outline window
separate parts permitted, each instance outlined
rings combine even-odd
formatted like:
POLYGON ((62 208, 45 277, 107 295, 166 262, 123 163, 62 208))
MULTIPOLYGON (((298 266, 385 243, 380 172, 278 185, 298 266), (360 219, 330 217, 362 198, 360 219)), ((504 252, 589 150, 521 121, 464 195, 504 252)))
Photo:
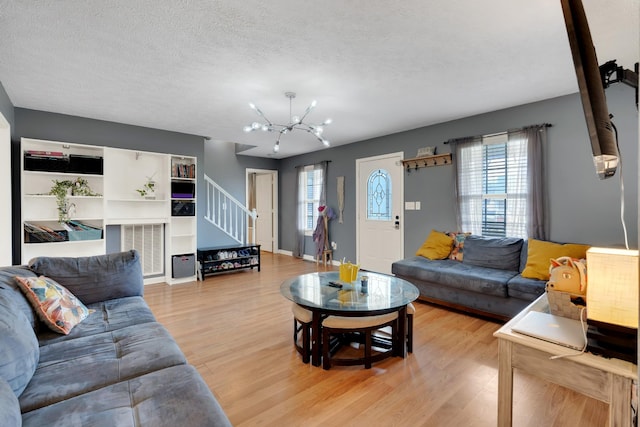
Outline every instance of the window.
POLYGON ((323 184, 323 174, 321 168, 315 168, 311 165, 304 168, 304 172, 300 176, 301 182, 299 186, 301 193, 300 201, 304 206, 304 214, 305 234, 311 235, 313 232, 316 226, 319 214, 318 209, 321 197, 323 184))
POLYGON ((508 138, 507 133, 482 137, 472 142, 462 143, 457 147, 458 177, 458 195, 461 225, 462 230, 485 236, 505 237, 503 236, 527 238, 527 202, 528 198, 527 171, 527 139, 520 137, 508 138))
POLYGON ((379 169, 371 173, 367 181, 367 220, 391 221, 391 178, 387 170, 379 169))

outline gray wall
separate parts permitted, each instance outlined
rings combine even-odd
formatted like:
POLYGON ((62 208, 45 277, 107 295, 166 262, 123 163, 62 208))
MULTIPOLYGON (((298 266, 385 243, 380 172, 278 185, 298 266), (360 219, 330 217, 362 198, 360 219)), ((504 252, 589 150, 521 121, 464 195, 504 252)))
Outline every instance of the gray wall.
MULTIPOLYGON (((235 144, 207 141, 199 136, 61 114, 20 108, 15 108, 15 120, 13 106, 8 102, 11 107, 10 119, 15 121, 13 144, 17 148, 21 137, 25 137, 84 144, 195 156, 198 163, 198 198, 202 202, 198 204, 198 247, 232 244, 233 240, 204 220, 205 208, 205 186, 204 177, 205 173, 240 201, 245 201, 246 195, 245 170, 249 168, 277 170, 277 160, 235 155, 235 144)), ((112 251, 119 247, 118 227, 107 227, 107 248, 112 251)), ((19 179, 19 167, 13 166, 14 179, 19 179)), ((14 220, 14 228, 21 230, 19 220, 14 220)), ((15 203, 18 212, 13 217, 20 219, 19 204, 15 203)), ((20 259, 19 254, 14 254, 14 262, 20 259)), ((4 100, 1 92, 0 101, 4 100)), ((15 247, 19 248, 19 240, 15 247)), ((13 200, 19 200, 19 195, 13 200)))
MULTIPOLYGON (((180 154, 197 157, 198 166, 204 164, 204 156, 203 137, 155 129, 41 111, 19 108, 15 108, 15 119, 14 145, 18 145, 21 138, 34 138, 83 144, 105 146, 163 153, 180 154)), ((106 233, 107 246, 109 250, 119 249, 118 227, 108 227, 106 233)), ((198 168, 198 197, 204 194, 203 172, 202 168, 198 168)), ((206 227, 206 223, 203 218, 204 206, 199 203, 198 210, 198 228, 206 227)), ((198 246, 207 245, 207 234, 198 233, 198 246)), ((14 218, 14 228, 21 229, 19 212, 14 218)), ((14 161, 13 173, 15 179, 19 179, 19 168, 14 161)), ((14 256, 14 263, 19 262, 19 257, 14 256)))
MULTIPOLYGON (((208 176, 238 200, 247 205, 246 194, 246 169, 255 169, 278 170, 278 161, 273 159, 260 158, 248 156, 236 155, 235 150, 235 143, 214 141, 205 141, 204 147, 205 167, 204 169, 208 176)), ((206 227, 207 240, 212 241, 214 246, 233 244, 233 240, 221 231, 214 227, 206 227)), ((198 234, 202 233, 201 228, 198 234)))
MULTIPOLYGON (((355 159, 403 150, 405 158, 415 157, 418 148, 436 145, 439 153, 450 152, 450 147, 442 142, 452 138, 495 133, 532 124, 551 123, 546 154, 546 174, 549 182, 550 240, 622 247, 624 240, 620 216, 620 175, 602 182, 596 177, 583 111, 578 94, 565 96, 391 135, 281 160, 280 169, 280 248, 286 250, 294 250, 294 228, 284 224, 294 224, 295 200, 294 190, 296 165, 313 163, 323 160, 331 160, 328 171, 327 204, 332 207, 337 208, 336 177, 345 175, 345 199, 344 224, 331 220, 329 230, 330 239, 338 244, 333 259, 355 259, 355 159)), ((405 175, 405 201, 421 201, 421 211, 405 211, 405 256, 413 255, 431 229, 455 230, 453 186, 453 168, 449 166, 420 168, 405 175)), ((619 141, 624 167, 626 222, 630 247, 637 248, 638 234, 638 121, 633 90, 622 84, 607 89, 607 101, 619 133, 619 141)), ((313 253, 313 246, 309 240, 304 253, 313 253)))

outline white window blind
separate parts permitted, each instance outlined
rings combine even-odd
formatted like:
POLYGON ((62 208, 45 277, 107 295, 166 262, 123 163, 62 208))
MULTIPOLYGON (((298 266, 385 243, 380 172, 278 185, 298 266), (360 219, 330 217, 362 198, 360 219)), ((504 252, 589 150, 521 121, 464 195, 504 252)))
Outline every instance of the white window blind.
POLYGON ((521 138, 508 138, 506 133, 494 135, 485 136, 477 143, 465 145, 458 151, 458 188, 462 229, 479 235, 494 236, 526 237, 527 211, 527 142, 521 138))
POLYGON ((320 169, 316 169, 312 166, 307 166, 304 173, 300 176, 303 181, 299 187, 302 192, 301 197, 303 201, 305 218, 305 230, 306 234, 312 234, 315 228, 319 214, 318 209, 320 202, 323 181, 322 170, 320 169))

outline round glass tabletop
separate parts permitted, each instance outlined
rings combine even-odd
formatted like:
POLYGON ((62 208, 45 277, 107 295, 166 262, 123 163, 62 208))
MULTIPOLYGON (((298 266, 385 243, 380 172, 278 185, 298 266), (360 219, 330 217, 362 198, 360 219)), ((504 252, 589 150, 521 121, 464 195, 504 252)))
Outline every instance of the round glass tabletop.
POLYGON ((281 284, 280 291, 283 296, 296 303, 311 308, 317 308, 330 311, 357 312, 367 312, 392 309, 404 306, 417 299, 419 295, 419 291, 414 285, 407 281, 393 276, 370 272, 360 272, 356 280, 350 284, 338 280, 339 272, 331 272, 311 273, 287 279, 281 284), (367 291, 363 292, 361 282, 362 276, 367 276, 368 280, 367 291))

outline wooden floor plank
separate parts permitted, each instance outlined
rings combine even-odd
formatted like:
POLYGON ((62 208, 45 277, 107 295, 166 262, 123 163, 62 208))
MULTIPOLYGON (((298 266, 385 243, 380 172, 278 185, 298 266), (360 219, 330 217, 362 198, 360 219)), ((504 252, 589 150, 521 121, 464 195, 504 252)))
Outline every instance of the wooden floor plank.
MULTIPOLYGON (((369 370, 358 367, 334 367, 328 371, 303 363, 292 343, 292 318, 289 301, 279 294, 280 283, 291 276, 332 268, 282 255, 263 253, 261 271, 249 270, 206 277, 204 281, 178 285, 154 284, 145 287, 145 297, 156 317, 173 335, 188 359, 199 371, 235 426, 309 426, 332 425, 363 426, 495 426, 497 410, 497 341, 492 335, 501 325, 495 322, 417 302, 414 320, 414 352, 405 359, 391 358, 381 361, 369 370)), ((514 426, 607 426, 607 405, 517 371, 514 380, 514 426)))

